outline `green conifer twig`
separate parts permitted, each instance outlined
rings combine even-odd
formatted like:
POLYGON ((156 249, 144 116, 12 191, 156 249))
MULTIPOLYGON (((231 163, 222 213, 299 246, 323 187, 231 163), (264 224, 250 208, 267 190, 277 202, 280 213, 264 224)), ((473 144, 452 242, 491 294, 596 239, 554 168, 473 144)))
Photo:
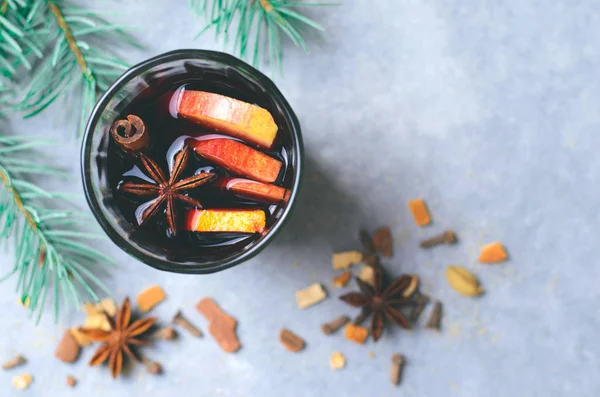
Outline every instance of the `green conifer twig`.
POLYGON ((84 241, 90 238, 104 238, 100 233, 80 232, 80 228, 89 228, 90 216, 76 211, 58 209, 48 204, 71 195, 62 193, 51 193, 26 180, 23 176, 45 175, 62 176, 61 171, 44 165, 39 165, 26 159, 33 156, 31 149, 49 145, 46 141, 29 137, 0 137, 0 179, 2 186, 0 193, 0 244, 6 245, 10 237, 14 242, 14 267, 2 280, 12 276, 17 277, 17 289, 23 303, 28 301, 30 310, 37 313, 37 320, 41 317, 48 298, 52 296, 55 318, 57 318, 61 299, 67 308, 71 305, 79 306, 82 297, 93 300, 98 300, 95 289, 107 290, 102 281, 93 274, 92 269, 99 271, 98 263, 111 264, 112 260, 84 241))
POLYGON ((250 61, 254 66, 258 66, 262 54, 265 62, 270 63, 272 68, 277 65, 280 70, 283 53, 281 37, 282 33, 286 36, 297 46, 309 52, 302 34, 306 28, 311 28, 317 31, 324 31, 323 27, 312 19, 296 11, 296 8, 335 5, 331 3, 309 3, 280 0, 190 0, 190 7, 199 16, 204 15, 207 20, 207 25, 196 37, 200 36, 208 30, 214 27, 217 40, 221 37, 225 47, 230 41, 230 35, 234 35, 233 51, 241 58, 250 61), (232 29, 233 20, 237 20, 237 27, 232 29))

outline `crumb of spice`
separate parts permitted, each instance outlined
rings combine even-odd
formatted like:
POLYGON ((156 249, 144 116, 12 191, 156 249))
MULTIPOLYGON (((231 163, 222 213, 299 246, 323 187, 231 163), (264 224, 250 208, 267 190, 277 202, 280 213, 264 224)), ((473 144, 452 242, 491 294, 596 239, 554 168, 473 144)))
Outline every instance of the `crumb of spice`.
POLYGON ((280 333, 279 341, 283 344, 285 348, 292 352, 299 352, 305 348, 305 341, 297 335, 291 331, 286 329, 282 329, 280 333))
POLYGON ((416 224, 421 227, 427 225, 431 223, 431 218, 425 202, 422 198, 417 198, 419 199, 410 200, 408 204, 410 210, 416 224))
POLYGON ((343 315, 327 323, 322 324, 321 327, 322 331, 325 335, 329 335, 335 332, 350 321, 350 317, 343 315))
POLYGON ((137 304, 140 310, 145 313, 164 300, 166 297, 164 290, 158 285, 154 285, 147 288, 138 294, 137 299, 137 304))
POLYGON ((375 353, 373 351, 369 351, 368 353, 368 357, 372 359, 373 358, 375 357, 375 353))
POLYGON ((352 324, 353 323, 348 323, 345 328, 345 332, 344 334, 346 339, 354 342, 360 344, 364 344, 369 334, 369 330, 366 328, 352 324))
POLYGON ((2 364, 2 369, 4 370, 11 369, 17 367, 26 363, 26 359, 21 355, 18 355, 2 364))
POLYGON ((390 375, 390 380, 393 385, 397 385, 400 383, 401 379, 402 372, 405 361, 404 357, 400 354, 394 354, 391 359, 392 363, 390 375))
POLYGON ((66 363, 72 363, 78 358, 80 351, 80 346, 77 342, 70 330, 66 330, 55 352, 55 356, 60 360, 66 363))
POLYGON ((330 357, 330 365, 332 369, 336 370, 343 369, 345 366, 346 362, 345 358, 343 354, 339 352, 334 352, 330 357))
POLYGON ((315 283, 305 288, 297 291, 296 293, 297 306, 302 309, 309 307, 325 299, 328 296, 320 283, 315 283))
POLYGON ((374 287, 375 283, 375 269, 371 266, 366 265, 361 268, 359 272, 358 277, 360 279, 371 286, 374 287))
POLYGON ((332 284, 337 287, 340 288, 345 287, 349 281, 351 277, 351 272, 349 271, 344 271, 344 272, 337 276, 332 280, 332 284))
POLYGON ((17 376, 13 377, 12 382, 13 387, 14 387, 19 390, 24 390, 28 388, 31 383, 32 383, 33 379, 32 375, 27 373, 17 376))
POLYGON ((152 334, 152 338, 157 339, 170 340, 174 340, 177 336, 177 334, 174 328, 170 327, 163 327, 152 334))
POLYGON ((363 259, 363 254, 359 251, 355 250, 351 251, 335 253, 332 256, 332 265, 335 270, 345 269, 349 267, 354 264, 359 264, 363 259))
POLYGON ((508 254, 503 246, 500 242, 494 242, 489 244, 482 246, 480 251, 480 255, 478 259, 479 262, 488 264, 499 263, 504 261, 508 258, 508 254))
POLYGON ((67 385, 72 388, 73 387, 77 384, 77 380, 76 378, 72 376, 68 376, 66 380, 67 385))
POLYGON ((84 347, 90 345, 92 342, 81 330, 79 327, 74 327, 70 329, 70 331, 76 342, 80 347, 84 347))

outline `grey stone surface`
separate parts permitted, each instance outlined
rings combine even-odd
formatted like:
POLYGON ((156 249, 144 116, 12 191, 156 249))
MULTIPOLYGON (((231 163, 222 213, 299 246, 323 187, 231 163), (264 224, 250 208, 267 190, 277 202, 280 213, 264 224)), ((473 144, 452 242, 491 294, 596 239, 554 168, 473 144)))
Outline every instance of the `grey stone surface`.
MULTIPOLYGON (((26 368, 0 372, 0 395, 58 396, 69 395, 108 396, 365 396, 596 396, 600 390, 598 328, 600 263, 595 253, 599 227, 597 185, 600 181, 600 74, 600 7, 596 1, 539 1, 347 0, 341 7, 313 9, 313 16, 328 28, 323 40, 312 43, 309 57, 287 44, 283 76, 274 79, 299 116, 303 127, 307 163, 304 186, 291 222, 271 246, 251 262, 218 274, 197 277, 156 272, 107 244, 107 250, 121 264, 107 281, 119 300, 157 282, 167 291, 168 299, 153 312, 165 321, 180 307, 206 331, 207 324, 192 307, 199 298, 210 295, 238 319, 243 348, 238 354, 226 354, 208 337, 196 341, 184 333, 179 343, 161 343, 146 352, 164 365, 166 375, 154 378, 138 366, 128 377, 112 382, 106 368, 87 368, 93 349, 87 349, 78 363, 66 366, 52 355, 63 328, 82 321, 81 313, 65 314, 57 327, 49 311, 37 328, 15 301, 14 279, 0 285, 0 359, 21 353, 30 358, 26 368), (294 291, 317 281, 327 285, 334 273, 329 263, 331 251, 358 247, 357 227, 372 228, 389 223, 396 237, 394 258, 385 263, 392 272, 419 273, 426 291, 445 302, 442 334, 422 330, 385 332, 381 342, 358 347, 338 335, 323 337, 318 324, 341 313, 354 313, 336 298, 342 291, 328 286, 330 299, 302 312, 295 307, 294 291), (488 292, 479 299, 466 299, 449 290, 443 271, 448 264, 462 264, 475 272, 488 292), (503 265, 484 266, 475 263, 480 244, 498 239, 506 244, 512 259, 503 265), (421 238, 450 227, 460 235, 460 245, 422 252, 416 244, 421 238), (426 197, 436 222, 423 230, 414 226, 406 207, 408 199, 426 197), (308 340, 307 350, 297 355, 285 351, 277 340, 280 327, 290 328, 308 340), (388 383, 390 356, 399 351, 409 359, 402 384, 397 390, 388 383), (26 371, 36 378, 30 389, 21 394, 8 386, 13 375, 26 371), (328 357, 337 350, 347 355, 347 369, 330 371, 328 357), (65 379, 71 373, 81 381, 75 390, 66 390, 65 379)), ((208 36, 192 41, 201 24, 187 10, 186 2, 138 1, 94 1, 93 7, 122 10, 110 19, 140 26, 136 34, 148 49, 125 54, 132 63, 176 48, 221 48, 208 36)), ((73 169, 74 188, 79 190, 77 142, 67 138, 66 114, 72 111, 60 105, 27 122, 12 118, 10 128, 17 133, 35 133, 66 140, 57 162, 73 169)), ((1 256, 2 269, 10 269, 11 256, 1 256)))

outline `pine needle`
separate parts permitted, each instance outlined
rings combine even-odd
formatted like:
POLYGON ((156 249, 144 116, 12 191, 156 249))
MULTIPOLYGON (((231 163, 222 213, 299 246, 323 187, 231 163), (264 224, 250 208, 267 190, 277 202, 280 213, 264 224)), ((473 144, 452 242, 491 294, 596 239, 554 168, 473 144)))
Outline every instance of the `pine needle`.
POLYGON ((32 78, 25 86, 17 107, 24 112, 24 118, 32 117, 43 111, 57 99, 69 93, 74 89, 80 93, 81 109, 78 131, 82 133, 88 117, 99 95, 121 74, 128 68, 127 64, 112 54, 109 47, 110 43, 117 42, 139 47, 135 41, 124 32, 125 26, 111 24, 102 19, 99 13, 77 7, 61 0, 35 0, 24 5, 9 9, 5 16, 6 22, 0 18, 0 48, 12 48, 12 54, 0 52, 0 74, 11 77, 15 75, 9 66, 20 60, 20 65, 25 65, 29 57, 36 56, 40 59, 31 73, 32 78))
MULTIPOLYGON (((32 161, 27 164, 26 158, 39 159, 39 154, 30 151, 32 147, 42 146, 45 142, 29 137, 1 137, 0 144, 0 244, 5 246, 11 238, 15 242, 14 255, 14 267, 2 278, 17 277, 17 292, 22 302, 29 300, 29 310, 39 320, 47 303, 48 296, 52 298, 54 317, 58 318, 61 302, 67 307, 78 307, 82 299, 87 300, 98 300, 96 289, 107 290, 102 281, 93 274, 105 266, 114 262, 90 243, 90 239, 102 238, 102 235, 90 229, 89 214, 56 208, 56 202, 74 206, 60 198, 70 196, 66 193, 55 193, 47 191, 23 178, 38 174, 42 171, 32 161)), ((61 170, 46 166, 43 173, 59 177, 63 174, 61 170)))
POLYGON ((283 52, 281 34, 285 35, 293 44, 301 48, 308 53, 308 48, 302 35, 303 29, 308 28, 321 32, 325 29, 314 20, 300 13, 294 9, 306 7, 336 5, 332 3, 315 3, 293 2, 277 0, 191 0, 189 4, 195 14, 206 18, 207 25, 199 32, 196 38, 200 36, 210 29, 214 29, 216 38, 221 40, 226 48, 231 41, 229 35, 234 35, 233 46, 233 52, 242 59, 249 61, 258 68, 261 54, 265 63, 271 64, 272 71, 276 66, 281 72, 283 52), (233 20, 238 20, 236 29, 231 29, 233 20), (254 47, 252 51, 248 51, 249 42, 253 42, 254 47))

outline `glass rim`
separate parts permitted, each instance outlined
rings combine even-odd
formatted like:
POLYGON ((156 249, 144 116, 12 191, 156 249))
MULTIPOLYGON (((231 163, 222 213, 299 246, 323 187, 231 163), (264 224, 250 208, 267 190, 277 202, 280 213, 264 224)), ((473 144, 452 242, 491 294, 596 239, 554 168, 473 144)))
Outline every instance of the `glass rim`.
POLYGON ((95 218, 110 239, 123 250, 143 263, 160 270, 186 274, 206 274, 224 270, 248 260, 255 256, 266 247, 284 226, 294 205, 300 187, 303 164, 303 144, 299 122, 290 105, 273 82, 261 72, 245 62, 231 55, 219 51, 188 49, 180 49, 161 54, 148 59, 131 67, 126 71, 108 88, 95 105, 90 115, 83 134, 80 155, 81 173, 85 198, 95 218), (101 196, 96 195, 93 187, 94 183, 92 172, 92 139, 101 116, 109 102, 127 83, 156 66, 172 61, 193 59, 204 60, 211 60, 233 68, 241 68, 261 85, 280 104, 285 116, 293 126, 291 133, 296 141, 293 149, 297 163, 293 166, 294 182, 290 189, 290 196, 289 201, 281 216, 265 235, 255 245, 232 256, 224 259, 212 261, 204 264, 180 263, 171 261, 151 255, 143 251, 129 241, 106 219, 105 212, 106 205, 101 202, 101 196))

